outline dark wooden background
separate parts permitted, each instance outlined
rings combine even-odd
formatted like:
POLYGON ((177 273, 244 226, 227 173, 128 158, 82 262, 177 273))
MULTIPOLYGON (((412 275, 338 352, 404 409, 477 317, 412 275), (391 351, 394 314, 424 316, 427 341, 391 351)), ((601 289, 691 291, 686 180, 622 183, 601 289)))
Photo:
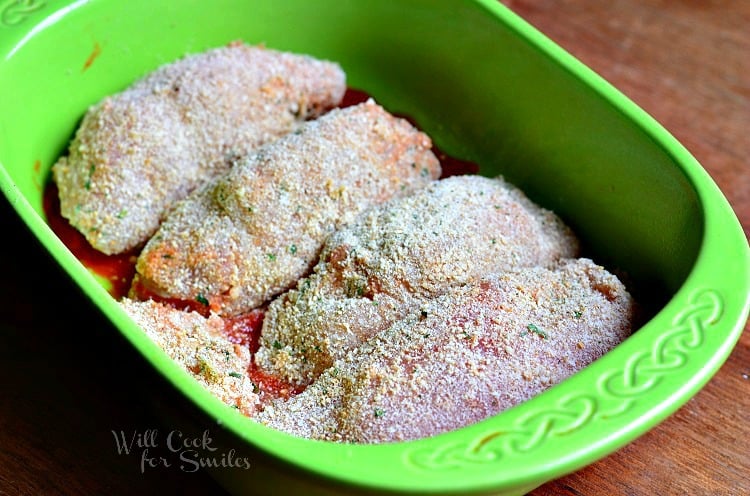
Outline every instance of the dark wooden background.
MULTIPOLYGON (((0 295, 0 495, 165 494, 224 494, 206 474, 166 470, 140 470, 139 459, 117 455, 111 430, 140 431, 161 426, 147 403, 171 401, 171 391, 89 306, 24 229, 4 200, 0 200, 2 281, 0 295), (144 397, 142 384, 149 384, 149 399, 144 397)), ((669 129, 703 164, 732 203, 747 234, 750 230, 750 69, 750 1, 742 0, 509 0, 505 3, 619 88, 669 129)), ((750 334, 747 329, 725 365, 703 390, 664 423, 616 453, 588 467, 537 489, 532 495, 750 495, 750 334)))

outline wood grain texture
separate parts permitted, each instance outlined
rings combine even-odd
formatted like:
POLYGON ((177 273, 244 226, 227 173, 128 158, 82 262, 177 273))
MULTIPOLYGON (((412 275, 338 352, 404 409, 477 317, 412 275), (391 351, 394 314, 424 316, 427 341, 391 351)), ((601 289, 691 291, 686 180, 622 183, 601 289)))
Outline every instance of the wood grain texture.
MULTIPOLYGON (((5 239, 0 248, 4 265, 0 285, 0 495, 159 494, 224 494, 205 473, 187 473, 177 470, 141 470, 137 460, 117 454, 111 430, 141 431, 162 425, 152 414, 152 404, 179 402, 172 391, 112 330, 60 271, 16 218, 5 200, 0 200, 0 223, 5 239)), ((509 0, 505 3, 619 88, 669 129, 703 164, 732 203, 747 234, 750 227, 750 107, 750 2, 743 0, 509 0)), ((727 362, 702 391, 664 423, 616 453, 592 465, 535 490, 532 495, 750 495, 750 334, 747 329, 727 362)))

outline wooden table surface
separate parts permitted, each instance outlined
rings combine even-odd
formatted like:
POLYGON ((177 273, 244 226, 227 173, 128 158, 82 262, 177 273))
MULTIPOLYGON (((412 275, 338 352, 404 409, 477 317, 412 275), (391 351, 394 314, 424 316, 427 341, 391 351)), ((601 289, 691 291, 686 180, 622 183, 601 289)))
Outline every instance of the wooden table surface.
MULTIPOLYGON (((140 460, 117 453, 112 431, 142 431, 160 427, 139 386, 147 382, 156 400, 170 401, 171 390, 116 336, 32 239, 4 201, 0 201, 0 217, 6 241, 0 245, 0 258, 4 262, 0 300, 0 495, 161 494, 224 494, 206 474, 167 470, 140 470, 140 460)), ((750 51, 750 3, 746 0, 508 0, 504 2, 619 88, 670 130, 703 164, 732 203, 747 235, 750 229, 750 51)), ((538 488, 532 495, 750 495, 750 333, 746 330, 726 363, 705 388, 669 419, 620 451, 584 469, 538 488)))

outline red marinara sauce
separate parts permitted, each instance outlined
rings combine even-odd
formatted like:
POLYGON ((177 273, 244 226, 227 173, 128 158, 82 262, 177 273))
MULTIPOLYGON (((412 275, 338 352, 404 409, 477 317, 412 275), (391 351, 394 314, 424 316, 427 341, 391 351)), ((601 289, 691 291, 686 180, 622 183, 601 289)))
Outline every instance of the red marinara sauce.
MULTIPOLYGON (((210 315, 211 309, 207 302, 166 298, 152 292, 137 281, 134 282, 135 265, 140 249, 117 255, 106 255, 93 248, 81 233, 71 226, 61 214, 57 187, 51 180, 46 186, 43 197, 43 207, 49 226, 79 261, 91 271, 111 282, 110 294, 118 300, 128 295, 140 299, 152 299, 185 311, 195 311, 205 316, 210 315)), ((258 349, 265 308, 259 308, 238 316, 224 318, 225 324, 224 331, 227 337, 232 343, 248 347, 253 355, 258 349)), ((262 400, 274 398, 287 398, 301 392, 305 388, 291 386, 280 379, 257 369, 253 361, 247 372, 250 379, 258 388, 262 400)), ((479 169, 477 164, 448 155, 433 145, 433 151, 440 161, 442 169, 441 178, 457 175, 478 173, 479 169)), ((349 88, 346 92, 340 106, 342 108, 358 104, 370 99, 370 95, 363 91, 349 88)), ((395 114, 416 125, 415 121, 408 116, 395 114)))
POLYGON ((116 255, 107 255, 93 248, 81 233, 69 224, 67 220, 61 215, 57 186, 50 180, 44 189, 43 200, 43 208, 48 225, 63 243, 81 263, 91 271, 108 280, 112 285, 109 291, 114 298, 119 299, 127 295, 135 273, 135 264, 138 254, 138 250, 116 255))
MULTIPOLYGON (((265 312, 265 308, 252 310, 248 313, 234 317, 225 318, 225 333, 231 342, 248 347, 253 355, 259 348, 260 335, 265 312)), ((305 388, 293 386, 274 376, 258 369, 253 361, 247 371, 249 378, 258 388, 262 400, 277 398, 287 398, 300 392, 305 388)))

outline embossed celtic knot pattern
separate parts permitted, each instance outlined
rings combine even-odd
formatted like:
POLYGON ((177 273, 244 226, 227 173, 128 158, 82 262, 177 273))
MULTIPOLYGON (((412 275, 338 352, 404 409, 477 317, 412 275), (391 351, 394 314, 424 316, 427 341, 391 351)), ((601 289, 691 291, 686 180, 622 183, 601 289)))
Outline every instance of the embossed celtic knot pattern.
POLYGON ((38 0, 15 0, 11 1, 0 2, 0 26, 12 27, 22 22, 32 13, 42 8, 46 5, 46 2, 38 0))
POLYGON ((689 361, 690 353, 703 345, 707 329, 717 323, 723 315, 724 303, 719 293, 711 289, 701 289, 690 293, 686 307, 676 314, 671 323, 671 327, 660 333, 650 349, 637 352, 629 357, 621 368, 608 371, 599 378, 595 394, 576 392, 562 396, 554 408, 532 411, 518 418, 504 430, 488 431, 468 442, 456 442, 443 445, 436 449, 417 449, 407 453, 406 462, 420 470, 439 470, 454 469, 469 465, 486 464, 501 461, 505 456, 530 452, 540 448, 550 439, 573 434, 584 430, 592 424, 592 420, 605 421, 623 414, 637 404, 638 400, 658 386, 663 377, 684 367, 689 361))
POLYGON ((634 399, 657 385, 664 376, 685 366, 689 359, 690 352, 704 345, 706 327, 716 324, 723 313, 723 302, 716 290, 696 290, 690 295, 688 306, 678 313, 672 321, 672 327, 660 334, 651 350, 645 350, 635 354, 628 359, 623 371, 613 371, 605 375, 599 382, 601 393, 619 398, 634 399))

